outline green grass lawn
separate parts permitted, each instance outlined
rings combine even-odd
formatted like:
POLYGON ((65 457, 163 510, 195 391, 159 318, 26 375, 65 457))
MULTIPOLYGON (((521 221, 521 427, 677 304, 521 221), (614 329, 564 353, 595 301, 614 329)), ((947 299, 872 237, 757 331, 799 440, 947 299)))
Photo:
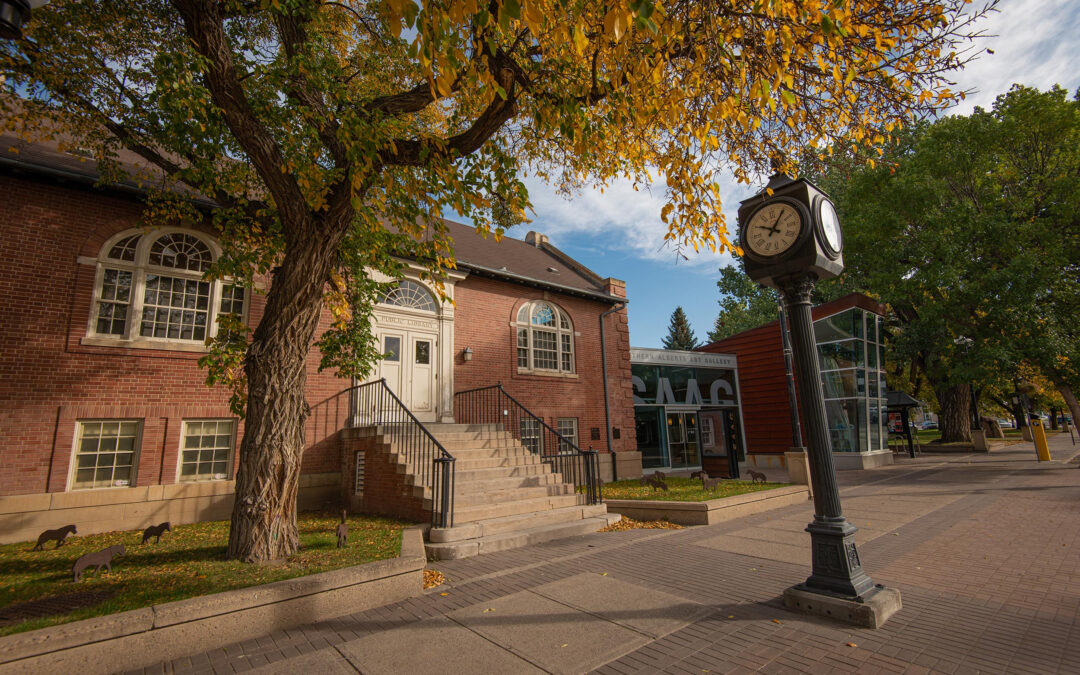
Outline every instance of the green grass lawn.
POLYGON ((606 483, 602 486, 602 495, 604 499, 623 499, 657 501, 702 501, 733 496, 788 486, 788 483, 756 483, 738 480, 723 480, 713 492, 704 490, 700 479, 669 477, 665 481, 669 488, 669 491, 655 490, 651 486, 643 485, 637 480, 628 480, 606 483))
POLYGON ((253 565, 224 559, 230 522, 220 521, 179 525, 163 535, 159 544, 141 545, 142 531, 113 532, 83 536, 71 535, 65 545, 55 550, 55 541, 45 544, 46 551, 32 551, 34 541, 0 546, 0 635, 4 635, 161 603, 286 579, 399 556, 403 530, 411 524, 388 518, 364 516, 349 517, 349 545, 337 550, 335 530, 341 516, 301 512, 299 519, 301 550, 287 560, 274 565, 253 565), (12 622, 11 605, 78 592, 94 592, 107 599, 63 614, 12 622), (123 543, 127 555, 113 559, 112 570, 95 575, 92 567, 85 571, 79 584, 72 581, 72 567, 78 556, 123 543))

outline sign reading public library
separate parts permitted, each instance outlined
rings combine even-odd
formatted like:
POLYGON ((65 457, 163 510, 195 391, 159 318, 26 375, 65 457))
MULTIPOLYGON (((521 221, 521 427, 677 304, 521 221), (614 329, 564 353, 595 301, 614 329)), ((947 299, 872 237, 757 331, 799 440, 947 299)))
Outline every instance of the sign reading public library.
POLYGON ((634 405, 737 406, 736 384, 736 358, 731 355, 646 349, 630 349, 634 405))

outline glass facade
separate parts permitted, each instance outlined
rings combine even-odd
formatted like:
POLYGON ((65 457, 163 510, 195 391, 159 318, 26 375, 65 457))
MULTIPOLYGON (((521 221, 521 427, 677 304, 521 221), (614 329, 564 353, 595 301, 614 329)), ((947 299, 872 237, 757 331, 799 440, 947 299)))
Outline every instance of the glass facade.
POLYGON ((823 390, 833 452, 867 452, 887 449, 887 430, 882 430, 886 420, 886 395, 882 317, 874 313, 854 308, 815 321, 814 325, 823 390))
MULTIPOLYGON (((634 389, 635 421, 638 450, 642 453, 642 464, 645 469, 666 468, 679 469, 700 467, 704 457, 732 457, 735 462, 741 459, 742 438, 739 420, 736 371, 732 368, 710 367, 689 363, 684 364, 634 363, 632 354, 632 380, 634 389)), ((679 358, 689 361, 707 356, 657 350, 635 350, 646 354, 643 358, 679 358)))

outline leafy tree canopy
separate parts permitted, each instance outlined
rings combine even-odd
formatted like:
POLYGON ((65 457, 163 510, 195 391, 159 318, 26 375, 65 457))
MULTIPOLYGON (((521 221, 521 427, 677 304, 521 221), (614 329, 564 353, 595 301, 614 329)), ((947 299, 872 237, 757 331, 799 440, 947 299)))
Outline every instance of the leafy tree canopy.
MULTIPOLYGON (((875 167, 850 154, 835 157, 821 183, 837 199, 845 232, 845 275, 842 283, 888 302, 897 323, 890 345, 892 356, 929 380, 944 411, 953 404, 968 410, 967 383, 1010 381, 1022 362, 1030 360, 1047 373, 1067 378, 1075 366, 1080 249, 1080 103, 1057 87, 1045 93, 1017 85, 997 99, 992 110, 912 125, 899 134, 875 167)), ((963 425, 966 415, 952 416, 963 425)), ((966 437, 966 428, 954 434, 966 437)))
MULTIPOLYGON (((419 4, 411 0, 109 0, 54 0, 35 12, 23 39, 0 50, 0 73, 8 89, 25 95, 17 109, 8 101, 7 123, 28 133, 60 125, 107 168, 120 146, 135 151, 167 177, 164 186, 181 183, 213 199, 220 208, 212 215, 228 253, 218 272, 245 277, 278 265, 263 318, 246 345, 239 339, 222 349, 244 368, 236 386, 247 391, 246 420, 229 555, 248 560, 275 558, 295 550, 295 491, 303 443, 304 365, 324 305, 334 313, 335 325, 322 341, 326 365, 346 374, 364 374, 375 357, 366 315, 378 293, 367 270, 393 268, 392 254, 406 254, 427 264, 432 277, 453 264, 451 245, 435 218, 448 208, 487 232, 493 213, 522 214, 529 204, 521 178, 527 171, 566 187, 624 177, 645 183, 662 172, 669 198, 661 214, 676 245, 729 250, 716 176, 731 171, 743 181, 775 162, 791 171, 798 148, 828 144, 878 146, 903 122, 943 108, 955 99, 945 75, 961 64, 974 17, 965 0, 851 0, 779 0, 760 2, 533 0, 449 0, 419 4)), ((198 215, 163 188, 154 217, 194 218, 198 215)))

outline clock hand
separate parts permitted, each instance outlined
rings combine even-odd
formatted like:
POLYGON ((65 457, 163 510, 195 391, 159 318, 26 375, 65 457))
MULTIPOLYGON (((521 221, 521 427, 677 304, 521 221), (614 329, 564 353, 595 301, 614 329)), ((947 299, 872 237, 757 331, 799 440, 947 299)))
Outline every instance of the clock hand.
POLYGON ((769 238, 779 231, 778 225, 784 213, 781 214, 770 228, 766 228, 770 231, 769 238))

